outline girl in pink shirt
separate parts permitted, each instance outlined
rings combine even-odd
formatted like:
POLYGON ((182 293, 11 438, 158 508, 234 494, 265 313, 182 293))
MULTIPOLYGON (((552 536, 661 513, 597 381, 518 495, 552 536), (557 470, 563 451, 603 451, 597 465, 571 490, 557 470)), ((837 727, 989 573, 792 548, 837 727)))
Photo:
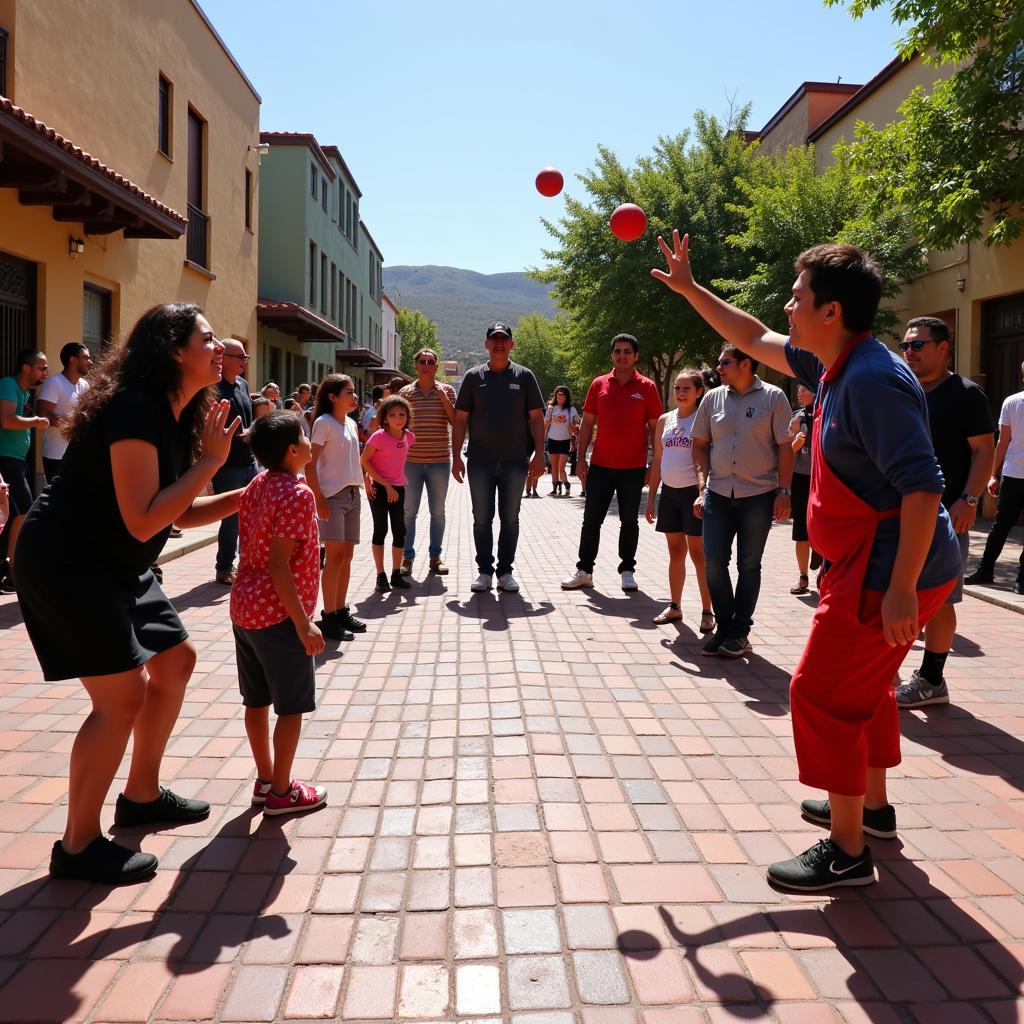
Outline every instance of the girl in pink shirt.
POLYGON ((384 594, 393 588, 408 589, 411 583, 400 573, 405 541, 404 505, 406 480, 405 465, 409 449, 415 442, 415 436, 411 430, 412 412, 409 402, 399 395, 392 395, 381 402, 377 418, 381 426, 367 440, 361 459, 363 471, 376 485, 369 499, 373 522, 372 551, 377 574, 376 590, 384 594), (390 580, 384 569, 384 544, 390 519, 392 536, 392 569, 390 580))

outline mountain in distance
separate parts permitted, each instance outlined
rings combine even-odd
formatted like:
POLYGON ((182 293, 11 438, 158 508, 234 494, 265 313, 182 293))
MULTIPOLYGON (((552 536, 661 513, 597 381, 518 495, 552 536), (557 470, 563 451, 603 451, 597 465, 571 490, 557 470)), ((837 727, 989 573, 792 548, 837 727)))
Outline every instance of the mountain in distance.
POLYGON ((529 279, 524 272, 512 272, 486 275, 469 270, 442 266, 393 266, 383 268, 383 288, 401 308, 418 309, 438 325, 438 334, 444 358, 458 360, 460 373, 485 359, 484 336, 488 325, 500 319, 514 325, 520 316, 536 312, 552 318, 558 313, 557 307, 549 295, 547 286, 529 279))

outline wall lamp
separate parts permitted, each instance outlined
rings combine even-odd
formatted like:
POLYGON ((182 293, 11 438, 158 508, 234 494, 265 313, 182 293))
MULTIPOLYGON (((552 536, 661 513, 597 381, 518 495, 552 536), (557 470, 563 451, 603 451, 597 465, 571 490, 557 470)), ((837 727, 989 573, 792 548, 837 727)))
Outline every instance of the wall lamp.
POLYGON ((268 143, 260 143, 258 144, 251 144, 247 147, 250 152, 254 151, 261 157, 268 155, 270 147, 268 143))
POLYGON ((966 285, 966 280, 961 273, 956 279, 955 284, 959 292, 964 292, 966 285))
POLYGON ((69 254, 72 258, 76 258, 84 253, 85 249, 85 244, 82 239, 71 236, 69 239, 69 254))

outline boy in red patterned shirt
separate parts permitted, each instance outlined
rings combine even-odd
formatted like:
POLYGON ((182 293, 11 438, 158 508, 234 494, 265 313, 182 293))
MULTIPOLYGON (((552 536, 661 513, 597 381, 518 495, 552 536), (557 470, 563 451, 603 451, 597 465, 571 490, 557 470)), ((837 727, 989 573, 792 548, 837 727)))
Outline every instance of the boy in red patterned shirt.
POLYGON ((248 436, 254 457, 265 469, 244 489, 239 502, 239 565, 230 600, 240 690, 245 708, 245 725, 257 772, 251 803, 264 806, 265 815, 281 815, 323 806, 327 789, 291 779, 291 771, 301 731, 302 715, 315 709, 315 656, 324 650, 324 639, 311 618, 316 605, 319 577, 319 537, 313 491, 297 476, 311 459, 311 446, 299 419, 290 412, 274 412, 253 422, 248 436), (268 708, 272 703, 277 717, 271 753, 268 708))

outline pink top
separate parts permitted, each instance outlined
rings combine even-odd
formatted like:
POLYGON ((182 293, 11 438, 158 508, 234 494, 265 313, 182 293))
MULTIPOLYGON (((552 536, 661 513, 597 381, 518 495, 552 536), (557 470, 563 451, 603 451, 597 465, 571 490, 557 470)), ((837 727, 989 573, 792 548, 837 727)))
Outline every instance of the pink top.
POLYGON ((240 537, 238 574, 230 594, 230 616, 233 623, 248 629, 267 628, 287 618, 287 613, 278 596, 269 572, 270 543, 273 537, 299 541, 289 562, 300 600, 307 614, 312 615, 315 609, 319 582, 319 539, 314 497, 311 490, 305 483, 285 473, 264 471, 258 474, 243 491, 239 504, 240 537))
POLYGON ((402 486, 406 485, 405 464, 409 450, 415 443, 415 434, 410 430, 405 431, 402 437, 396 438, 383 428, 373 433, 366 442, 367 447, 372 446, 375 450, 370 461, 375 471, 388 483, 393 486, 402 486))

